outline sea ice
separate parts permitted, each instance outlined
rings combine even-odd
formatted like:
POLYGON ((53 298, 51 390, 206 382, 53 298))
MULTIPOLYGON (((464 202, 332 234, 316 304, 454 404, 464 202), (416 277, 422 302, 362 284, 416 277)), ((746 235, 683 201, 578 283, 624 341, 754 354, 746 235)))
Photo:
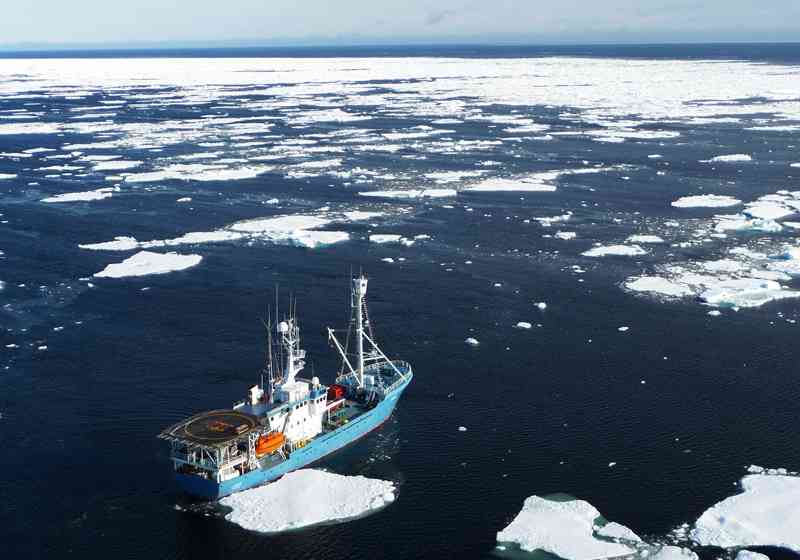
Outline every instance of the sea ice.
POLYGON ((65 193, 52 196, 41 199, 41 202, 50 203, 62 203, 77 202, 101 200, 112 197, 114 192, 119 191, 119 188, 108 187, 91 191, 79 192, 65 193))
POLYGON ((515 326, 515 328, 520 329, 530 329, 532 328, 532 324, 528 322, 519 321, 515 326))
POLYGON ((403 239, 402 236, 395 234, 373 234, 369 236, 369 241, 375 243, 381 244, 388 243, 399 243, 403 239))
POLYGON ((691 532, 691 539, 702 546, 716 546, 725 548, 756 546, 774 546, 800 552, 800 518, 797 514, 797 505, 800 501, 800 477, 763 474, 751 474, 741 478, 742 493, 726 498, 702 514, 695 524, 691 532))
POLYGON ((555 238, 563 240, 572 240, 576 238, 577 236, 576 232, 563 231, 559 231, 554 234, 555 238))
POLYGON ((525 500, 522 510, 508 526, 497 534, 497 543, 516 543, 522 550, 530 552, 540 550, 557 556, 566 560, 598 560, 633 554, 636 549, 627 545, 598 538, 600 527, 596 527, 596 523, 601 516, 600 512, 586 501, 574 499, 564 501, 547 499, 536 496, 531 496, 525 500))
POLYGON ((719 307, 736 307, 740 308, 757 307, 769 302, 782 299, 800 297, 800 292, 792 290, 785 289, 776 281, 748 278, 739 278, 735 279, 719 281, 711 287, 701 292, 698 297, 707 304, 719 307))
POLYGON ((340 522, 359 517, 384 507, 394 501, 396 489, 393 482, 359 476, 345 476, 314 469, 303 469, 286 474, 280 479, 267 485, 237 493, 221 499, 220 504, 233 509, 225 518, 248 530, 266 533, 277 533, 325 523, 340 522))
POLYGON ((722 155, 713 157, 709 160, 705 160, 708 162, 748 162, 752 161, 752 156, 745 154, 731 154, 727 155, 722 155))
POLYGON ((636 235, 632 235, 627 238, 626 242, 630 243, 634 243, 657 244, 664 243, 664 239, 656 235, 652 235, 638 234, 636 235))
POLYGON ((465 343, 472 346, 478 346, 480 343, 476 338, 470 337, 466 339, 465 338, 465 343))
POLYGON ((198 265, 202 260, 202 256, 193 254, 183 255, 172 252, 166 253, 155 253, 147 251, 141 251, 119 263, 111 264, 101 271, 94 274, 95 277, 108 278, 119 278, 169 273, 169 272, 182 270, 198 265))
POLYGON ((638 256, 647 254, 647 251, 637 245, 610 245, 606 246, 597 246, 582 253, 583 256, 592 257, 617 256, 638 256))
POLYGON ((17 174, 0 173, 0 180, 6 180, 15 179, 17 176, 17 174))
POLYGON ((395 190, 373 191, 359 192, 359 196, 382 198, 413 199, 414 198, 439 198, 457 196, 457 191, 453 189, 419 189, 415 190, 395 190))
POLYGON ((725 195, 694 195, 692 196, 684 196, 671 203, 672 207, 684 208, 707 207, 711 208, 735 206, 741 204, 741 200, 725 195))
POLYGON ((740 550, 736 555, 734 560, 771 560, 767 555, 747 550, 740 550))

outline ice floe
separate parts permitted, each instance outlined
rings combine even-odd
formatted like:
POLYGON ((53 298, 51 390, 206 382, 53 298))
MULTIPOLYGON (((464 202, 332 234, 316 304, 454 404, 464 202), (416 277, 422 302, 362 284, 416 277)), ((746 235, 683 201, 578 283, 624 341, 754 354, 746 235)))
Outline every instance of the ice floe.
POLYGON ((618 244, 616 245, 601 245, 580 253, 584 256, 591 257, 620 256, 639 256, 647 254, 647 251, 638 245, 624 245, 618 244))
POLYGON ((17 174, 1 173, 0 174, 0 180, 6 180, 15 179, 17 176, 17 174))
POLYGON ((104 278, 123 278, 166 273, 183 270, 198 265, 202 260, 202 256, 193 254, 185 255, 172 252, 166 253, 157 253, 146 251, 141 251, 119 263, 110 264, 101 271, 94 274, 95 277, 104 278))
POLYGON ((264 486, 236 493, 221 499, 221 504, 232 509, 224 518, 248 530, 266 533, 278 533, 326 523, 340 522, 360 517, 383 508, 394 501, 396 489, 393 482, 359 476, 345 476, 314 469, 302 469, 285 475, 279 480, 264 486))
POLYGON ((277 216, 239 221, 219 230, 200 232, 190 232, 176 238, 141 241, 129 236, 119 236, 111 241, 95 243, 79 244, 80 248, 89 250, 120 251, 169 247, 183 245, 228 242, 243 240, 261 240, 277 244, 292 245, 311 248, 347 241, 350 237, 346 231, 320 231, 320 229, 334 223, 366 220, 381 216, 380 212, 355 211, 337 213, 304 214, 277 216))
POLYGON ((693 195, 679 198, 671 203, 673 207, 684 208, 694 208, 703 207, 714 208, 735 206, 741 204, 741 200, 725 195, 693 195))
POLYGON ((469 338, 465 339, 465 343, 471 346, 478 346, 480 343, 477 339, 472 337, 467 337, 469 338))
POLYGON ((745 154, 730 154, 726 155, 721 155, 713 157, 705 161, 710 162, 724 162, 728 163, 739 162, 748 162, 752 161, 752 156, 745 154))
POLYGON ((371 191, 359 192, 358 194, 365 197, 386 198, 406 199, 425 198, 435 198, 452 197, 457 195, 457 191, 453 189, 414 189, 409 190, 393 190, 371 191))
POLYGON ((106 187, 90 191, 65 193, 51 196, 41 199, 41 202, 50 203, 61 203, 80 202, 101 200, 112 197, 114 192, 117 192, 121 189, 114 187, 106 187))
POLYGON ((741 479, 741 493, 725 499, 704 512, 696 522, 691 532, 691 539, 700 545, 733 548, 753 546, 774 546, 800 552, 800 517, 797 513, 797 505, 800 501, 800 477, 775 474, 749 474, 741 479))
MULTIPOLYGON (((513 543, 519 546, 522 550, 530 552, 540 550, 567 560, 596 560, 630 555, 636 552, 636 547, 620 542, 614 542, 598 532, 604 528, 597 523, 601 520, 601 513, 586 501, 575 499, 548 499, 537 496, 531 496, 525 500, 521 511, 508 526, 497 534, 497 542, 502 543, 513 543)), ((632 532, 626 528, 611 527, 611 532, 618 534, 632 532)))
POLYGON ((665 242, 663 238, 659 236, 655 235, 642 234, 630 235, 626 240, 627 243, 659 244, 663 243, 665 242))

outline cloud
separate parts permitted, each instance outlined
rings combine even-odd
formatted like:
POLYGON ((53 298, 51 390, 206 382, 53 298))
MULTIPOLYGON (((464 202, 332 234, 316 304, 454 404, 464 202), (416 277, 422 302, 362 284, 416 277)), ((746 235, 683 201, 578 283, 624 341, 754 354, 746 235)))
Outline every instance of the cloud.
POLYGON ((429 12, 426 17, 426 25, 432 26, 437 25, 441 23, 445 20, 450 18, 453 16, 458 15, 458 10, 441 10, 429 12))

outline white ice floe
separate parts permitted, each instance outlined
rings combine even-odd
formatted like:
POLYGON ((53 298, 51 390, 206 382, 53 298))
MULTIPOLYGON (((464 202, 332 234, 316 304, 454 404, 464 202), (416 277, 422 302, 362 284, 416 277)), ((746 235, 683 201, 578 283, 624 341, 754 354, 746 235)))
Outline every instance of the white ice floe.
POLYGON ((150 182, 156 182, 170 180, 197 181, 226 181, 252 178, 272 170, 274 166, 258 165, 245 166, 237 168, 216 164, 209 165, 205 164, 172 164, 158 171, 127 174, 124 181, 129 183, 150 182))
POLYGON ((740 308, 757 307, 769 302, 782 299, 800 297, 800 292, 783 288, 777 281, 752 278, 740 278, 736 279, 719 281, 711 287, 701 292, 698 297, 707 304, 720 307, 736 307, 740 308))
POLYGON ((669 297, 684 297, 693 295, 694 291, 689 286, 663 278, 654 276, 641 276, 629 279, 625 283, 625 287, 629 290, 640 292, 648 292, 669 297))
POLYGON ((532 328, 532 324, 528 322, 521 321, 517 323, 516 322, 515 328, 519 329, 523 329, 527 330, 532 328))
POLYGON ((349 240, 349 233, 341 231, 320 231, 319 228, 325 227, 333 223, 343 221, 347 222, 371 219, 383 215, 377 212, 351 211, 339 214, 289 215, 240 221, 218 230, 199 232, 190 232, 176 238, 139 241, 132 237, 120 236, 111 241, 78 245, 81 249, 123 251, 138 249, 146 249, 172 247, 181 245, 228 242, 243 240, 259 240, 279 244, 313 248, 337 243, 349 240))
POLYGON ((106 278, 122 278, 167 273, 186 269, 198 265, 202 260, 202 256, 193 254, 183 255, 172 252, 166 253, 155 253, 147 251, 141 251, 119 263, 111 264, 101 271, 94 274, 95 277, 106 278))
POLYGON ((285 475, 279 480, 267 485, 237 493, 221 499, 221 504, 232 509, 224 518, 248 530, 266 533, 278 533, 326 523, 340 522, 360 517, 383 508, 394 501, 396 489, 393 482, 359 476, 345 476, 314 469, 302 469, 285 475))
POLYGON ((730 154, 726 155, 722 155, 716 156, 704 161, 709 162, 725 162, 729 163, 738 162, 748 162, 752 161, 752 156, 745 154, 730 154))
POLYGON ((747 550, 741 550, 737 552, 734 560, 770 560, 769 556, 759 553, 747 550))
POLYGON ((545 302, 539 302, 535 304, 538 309, 543 311, 543 310, 547 309, 547 303, 545 302))
POLYGON ((381 244, 390 243, 399 243, 403 239, 401 235, 393 234, 373 234, 369 236, 369 241, 373 243, 381 244))
POLYGON ((755 546, 774 546, 800 552, 800 517, 797 513, 797 505, 800 501, 800 477, 762 474, 750 474, 741 479, 742 493, 726 498, 702 514, 695 524, 691 532, 691 539, 700 545, 727 548, 755 546))
POLYGON ((647 251, 637 245, 622 245, 618 244, 616 245, 598 246, 581 253, 583 256, 592 257, 619 256, 638 256, 647 254, 647 251))
POLYGON ((561 240, 574 240, 577 236, 576 232, 568 231, 558 231, 552 236, 561 240))
POLYGON ((655 235, 638 234, 629 236, 626 240, 627 243, 661 244, 665 242, 664 239, 659 236, 655 235))
POLYGON ((112 197, 114 192, 117 192, 121 189, 114 187, 108 187, 90 191, 65 193, 52 196, 41 199, 41 202, 50 203, 62 203, 79 202, 100 200, 112 197))
POLYGON ((9 180, 17 178, 17 174, 0 173, 0 180, 9 180))
POLYGON ((641 538, 633 531, 629 528, 616 522, 608 522, 607 524, 595 531, 598 536, 606 537, 607 538, 633 542, 642 542, 641 538))
POLYGON ((688 549, 676 546, 666 545, 661 547, 654 553, 648 556, 647 555, 648 560, 698 560, 697 554, 688 549))
POLYGON ((670 203, 673 207, 684 208, 692 208, 705 207, 712 208, 736 206, 742 203, 741 200, 725 195, 715 195, 695 195, 682 197, 670 203))
POLYGON ((176 200, 176 202, 181 203, 187 203, 192 201, 192 198, 190 197, 181 197, 176 200))
MULTIPOLYGON (((532 552, 538 550, 553 554, 566 560, 596 560, 619 557, 632 554, 637 551, 634 546, 597 538, 602 527, 597 525, 601 517, 600 512, 586 501, 574 499, 568 500, 547 499, 536 496, 531 496, 525 500, 521 511, 509 525, 497 534, 497 542, 502 543, 515 543, 524 551, 532 552)), ((621 533, 621 529, 611 528, 612 532, 621 533)))
POLYGON ((118 171, 131 169, 142 165, 142 161, 129 161, 117 160, 115 161, 101 161, 93 165, 94 171, 118 171))
POLYGON ((457 195, 457 191, 453 189, 418 189, 414 190, 393 190, 373 191, 359 192, 358 194, 365 197, 386 198, 406 199, 425 198, 437 198, 452 197, 457 195))
POLYGON ((480 343, 476 338, 470 337, 466 339, 465 338, 465 343, 471 346, 478 346, 480 343))

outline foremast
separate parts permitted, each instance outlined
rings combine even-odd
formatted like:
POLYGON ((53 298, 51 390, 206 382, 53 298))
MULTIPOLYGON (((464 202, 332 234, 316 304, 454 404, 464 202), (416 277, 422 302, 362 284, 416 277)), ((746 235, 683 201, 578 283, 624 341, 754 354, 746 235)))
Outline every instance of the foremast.
MULTIPOLYGON (((354 327, 355 343, 355 354, 354 358, 355 366, 348 355, 347 344, 343 346, 337 337, 334 330, 328 327, 329 340, 339 352, 342 359, 342 372, 336 380, 347 378, 354 379, 358 389, 367 389, 367 377, 364 371, 373 367, 366 362, 374 363, 378 362, 387 365, 404 380, 407 374, 398 369, 394 361, 389 359, 378 346, 374 340, 366 304, 366 298, 368 283, 367 277, 362 273, 352 279, 351 286, 351 308, 352 312, 351 327, 354 327), (368 344, 369 350, 365 350, 368 344)), ((348 342, 350 337, 350 329, 347 333, 348 342)))

